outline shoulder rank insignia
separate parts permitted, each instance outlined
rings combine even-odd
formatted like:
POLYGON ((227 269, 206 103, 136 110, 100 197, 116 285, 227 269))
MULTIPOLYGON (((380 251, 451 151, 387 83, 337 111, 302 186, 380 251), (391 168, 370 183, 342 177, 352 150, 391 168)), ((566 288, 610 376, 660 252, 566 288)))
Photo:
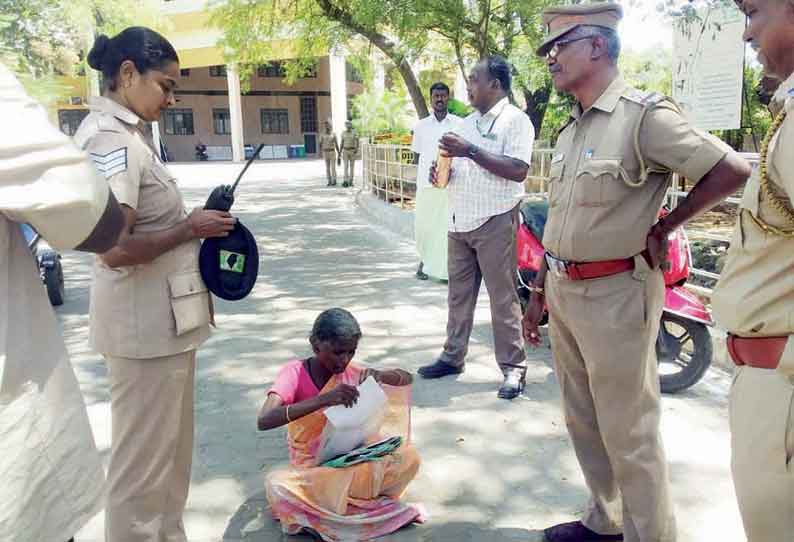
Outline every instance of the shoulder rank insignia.
POLYGON ((106 154, 90 153, 90 157, 98 171, 104 175, 106 179, 110 179, 113 175, 127 170, 128 166, 127 147, 121 147, 106 154))

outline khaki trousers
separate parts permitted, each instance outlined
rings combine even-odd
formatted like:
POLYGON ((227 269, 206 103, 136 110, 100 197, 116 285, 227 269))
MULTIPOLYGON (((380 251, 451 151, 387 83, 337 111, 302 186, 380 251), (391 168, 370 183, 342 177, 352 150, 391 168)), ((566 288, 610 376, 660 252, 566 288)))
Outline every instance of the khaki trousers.
POLYGON ((732 470, 738 502, 748 542, 780 542, 794 540, 794 377, 788 377, 776 371, 743 366, 737 369, 730 399, 730 419, 732 443, 732 470))
POLYGON ((659 271, 650 271, 642 258, 637 257, 635 271, 598 279, 575 281, 548 275, 546 283, 547 301, 550 315, 549 332, 556 373, 561 390, 566 423, 591 496, 582 520, 587 527, 601 534, 623 533, 626 542, 673 542, 677 537, 668 483, 667 466, 660 433, 660 394, 655 346, 664 298, 663 276, 659 271))
POLYGON ((464 365, 473 324, 475 310, 481 284, 484 279, 490 300, 496 360, 503 372, 511 368, 525 370, 526 362, 521 326, 521 311, 516 286, 516 245, 515 236, 518 217, 518 205, 506 213, 494 216, 476 230, 469 232, 448 232, 448 313, 447 338, 440 360, 457 367, 464 365))
POLYGON ((105 517, 106 542, 186 542, 182 516, 188 494, 193 450, 193 406, 196 351, 192 351, 171 356, 149 359, 107 358, 111 388, 112 440, 110 465, 108 474, 109 494, 105 517))
POLYGON ((356 151, 354 150, 342 150, 342 156, 344 168, 344 180, 351 183, 353 182, 354 174, 356 151))
POLYGON ((337 180, 336 163, 336 151, 323 151, 323 155, 325 162, 326 168, 327 182, 330 184, 336 184, 337 180))

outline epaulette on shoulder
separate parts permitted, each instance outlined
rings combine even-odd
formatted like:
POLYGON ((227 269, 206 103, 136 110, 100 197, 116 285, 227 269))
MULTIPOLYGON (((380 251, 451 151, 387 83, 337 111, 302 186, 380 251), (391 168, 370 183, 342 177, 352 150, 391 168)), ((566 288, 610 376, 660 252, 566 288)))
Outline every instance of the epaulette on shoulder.
POLYGON ((643 91, 631 88, 622 96, 629 100, 639 104, 645 107, 656 105, 665 101, 672 101, 670 98, 661 93, 654 91, 643 91))

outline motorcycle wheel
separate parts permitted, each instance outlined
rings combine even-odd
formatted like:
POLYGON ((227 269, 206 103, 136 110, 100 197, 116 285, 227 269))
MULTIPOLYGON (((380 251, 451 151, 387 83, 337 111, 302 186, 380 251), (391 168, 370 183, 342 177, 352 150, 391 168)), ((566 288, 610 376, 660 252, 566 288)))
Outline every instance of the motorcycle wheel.
POLYGON ((665 393, 676 393, 692 386, 700 380, 712 362, 713 348, 711 336, 706 325, 665 312, 662 316, 659 333, 656 343, 656 352, 657 356, 661 391, 665 393))
POLYGON ((56 264, 52 267, 45 269, 44 276, 44 281, 49 299, 53 306, 59 306, 64 303, 65 293, 65 289, 62 266, 59 260, 56 260, 56 264))

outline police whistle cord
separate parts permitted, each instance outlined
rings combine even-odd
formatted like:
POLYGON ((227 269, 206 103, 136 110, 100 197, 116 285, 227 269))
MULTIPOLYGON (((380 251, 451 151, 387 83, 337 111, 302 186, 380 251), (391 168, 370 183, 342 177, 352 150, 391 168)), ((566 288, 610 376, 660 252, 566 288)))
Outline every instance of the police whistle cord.
POLYGON ((232 185, 221 185, 215 188, 210 195, 204 207, 207 210, 217 210, 227 212, 230 210, 234 202, 234 193, 238 184, 245 173, 254 161, 264 146, 264 142, 257 147, 232 185))

